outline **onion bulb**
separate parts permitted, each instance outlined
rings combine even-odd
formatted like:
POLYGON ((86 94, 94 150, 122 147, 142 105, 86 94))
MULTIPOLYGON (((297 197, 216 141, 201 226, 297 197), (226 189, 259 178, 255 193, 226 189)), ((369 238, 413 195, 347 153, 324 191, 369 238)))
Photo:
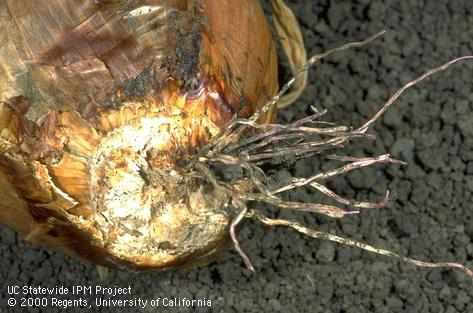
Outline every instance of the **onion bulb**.
MULTIPOLYGON (((277 92, 277 59, 272 34, 258 0, 148 0, 144 1, 6 0, 0 2, 2 45, 0 49, 0 190, 1 196, 0 221, 14 228, 28 240, 104 266, 135 269, 164 269, 193 266, 211 261, 228 244, 228 231, 231 215, 226 209, 230 197, 219 192, 204 180, 196 180, 185 166, 193 155, 225 126, 235 114, 247 118, 277 92)), ((276 112, 273 108, 258 119, 262 123, 273 120, 276 112)))

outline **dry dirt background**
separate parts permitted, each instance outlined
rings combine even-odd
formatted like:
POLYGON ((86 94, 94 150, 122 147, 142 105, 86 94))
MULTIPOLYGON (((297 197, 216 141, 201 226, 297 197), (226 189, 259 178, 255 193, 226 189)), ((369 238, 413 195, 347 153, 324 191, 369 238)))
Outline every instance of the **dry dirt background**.
MULTIPOLYGON (((137 274, 112 271, 105 282, 100 282, 94 266, 23 242, 11 229, 0 225, 0 279, 3 285, 0 290, 0 312, 19 312, 6 307, 6 285, 72 286, 77 285, 132 286, 133 296, 148 299, 161 297, 211 298, 212 308, 198 312, 427 312, 473 312, 473 283, 458 271, 416 268, 385 257, 332 243, 306 238, 289 229, 265 227, 256 222, 248 221, 240 228, 239 235, 243 248, 251 257, 256 268, 256 275, 244 268, 239 257, 231 250, 218 261, 204 268, 187 273, 145 273, 137 274)), ((379 165, 359 171, 331 181, 331 187, 341 194, 360 199, 379 199, 388 188, 395 199, 383 210, 369 210, 337 221, 308 214, 280 213, 285 217, 291 217, 315 228, 355 239, 423 260, 460 262, 473 268, 473 71, 473 61, 467 61, 429 79, 406 93, 370 131, 378 136, 377 141, 357 141, 350 145, 347 154, 369 156, 388 152, 408 162, 407 167, 379 165)), ((280 122, 289 122, 307 114, 310 105, 330 109, 324 120, 357 127, 367 118, 400 86, 429 68, 461 55, 473 54, 473 5, 470 0, 334 1, 292 1, 288 3, 294 10, 302 26, 309 54, 317 53, 349 41, 363 39, 382 29, 389 30, 385 36, 367 47, 338 54, 329 58, 310 71, 310 85, 297 103, 280 113, 280 122)), ((274 179, 279 180, 291 174, 297 176, 309 175, 321 168, 319 161, 314 158, 294 163, 290 172, 274 168, 274 179)), ((319 199, 318 194, 308 189, 287 195, 291 199, 306 201, 319 199)), ((142 312, 190 312, 194 309, 169 309, 161 308, 142 312)), ((141 312, 135 309, 104 309, 100 312, 141 312)), ((29 312, 50 312, 66 310, 48 309, 30 309, 29 312)), ((72 312, 85 310, 67 309, 72 312)))

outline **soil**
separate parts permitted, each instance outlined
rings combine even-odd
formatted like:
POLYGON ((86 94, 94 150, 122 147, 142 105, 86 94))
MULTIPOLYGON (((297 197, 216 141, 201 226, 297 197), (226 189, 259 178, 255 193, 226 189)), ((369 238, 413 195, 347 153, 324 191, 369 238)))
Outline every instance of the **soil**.
MULTIPOLYGON (((240 226, 238 234, 242 247, 251 258, 256 269, 254 275, 244 267, 240 258, 234 251, 227 252, 217 261, 205 267, 185 273, 135 273, 111 271, 104 281, 100 280, 95 266, 27 243, 5 226, 0 226, 0 278, 3 284, 0 294, 0 312, 26 312, 25 308, 7 306, 7 286, 24 285, 46 287, 88 285, 131 287, 132 294, 121 299, 187 298, 210 299, 213 306, 195 309, 186 307, 108 308, 68 308, 69 312, 330 312, 336 313, 365 312, 473 312, 473 286, 471 280, 460 271, 419 268, 388 258, 330 242, 311 239, 283 227, 271 228, 250 220, 240 226)), ((362 210, 360 214, 336 220, 305 213, 278 212, 279 216, 295 219, 313 228, 364 242, 422 260, 459 262, 473 268, 473 77, 473 61, 466 61, 437 74, 405 93, 370 131, 378 137, 374 141, 356 140, 346 147, 345 155, 370 156, 388 153, 408 162, 408 166, 378 165, 330 180, 329 186, 339 194, 357 199, 379 200, 388 188, 393 199, 386 208, 362 210)), ((374 113, 395 90, 424 71, 456 57, 473 53, 473 7, 470 0, 342 1, 309 1, 289 0, 289 4, 300 21, 309 55, 318 53, 350 41, 364 39, 381 30, 388 30, 383 37, 363 48, 355 49, 333 55, 310 70, 310 84, 299 101, 279 113, 280 122, 289 122, 310 113, 310 105, 330 110, 323 120, 356 127, 374 113)), ((287 171, 274 171, 274 181, 286 180, 290 176, 307 176, 325 167, 316 157, 293 162, 287 171)), ((321 195, 310 189, 301 189, 287 195, 291 200, 317 201, 321 195)), ((49 306, 45 308, 30 308, 27 312, 61 312, 66 310, 49 306)), ((99 296, 89 295, 82 298, 93 300, 99 296)))

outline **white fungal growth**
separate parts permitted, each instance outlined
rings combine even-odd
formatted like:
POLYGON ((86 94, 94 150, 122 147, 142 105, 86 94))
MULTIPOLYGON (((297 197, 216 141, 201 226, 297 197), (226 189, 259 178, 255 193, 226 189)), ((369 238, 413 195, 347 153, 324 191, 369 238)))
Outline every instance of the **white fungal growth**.
POLYGON ((114 255, 130 258, 137 257, 158 258, 162 261, 170 260, 178 253, 194 251, 220 237, 227 227, 229 218, 223 209, 226 204, 226 196, 217 194, 214 190, 205 190, 202 185, 190 184, 191 180, 184 176, 176 162, 183 152, 182 147, 191 147, 189 134, 197 127, 216 128, 207 121, 192 119, 182 114, 168 115, 156 112, 155 116, 139 118, 113 130, 103 137, 90 161, 90 184, 93 208, 96 212, 96 221, 103 236, 105 245, 111 249, 114 255))

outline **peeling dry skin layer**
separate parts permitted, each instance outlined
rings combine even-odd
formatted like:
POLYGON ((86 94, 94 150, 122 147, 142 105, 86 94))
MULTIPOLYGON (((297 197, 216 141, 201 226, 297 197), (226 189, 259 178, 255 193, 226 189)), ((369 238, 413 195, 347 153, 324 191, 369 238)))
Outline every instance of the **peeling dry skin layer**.
POLYGON ((159 112, 155 117, 145 117, 113 130, 102 139, 90 160, 91 191, 93 208, 98 213, 96 217, 97 227, 102 233, 104 244, 111 253, 121 258, 140 258, 167 262, 173 259, 173 255, 187 254, 196 250, 202 249, 226 231, 229 217, 223 209, 227 206, 227 199, 209 186, 194 184, 176 168, 176 158, 186 157, 183 153, 191 143, 187 142, 190 132, 198 128, 212 129, 217 132, 216 127, 204 119, 199 120, 179 115, 167 115, 159 112))

